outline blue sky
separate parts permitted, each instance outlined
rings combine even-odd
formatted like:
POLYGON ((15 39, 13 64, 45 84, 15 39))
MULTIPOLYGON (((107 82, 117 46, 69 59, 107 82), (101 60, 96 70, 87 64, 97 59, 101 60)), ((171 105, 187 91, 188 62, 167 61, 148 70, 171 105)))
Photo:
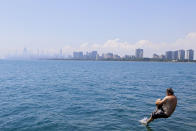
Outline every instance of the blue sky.
POLYGON ((121 54, 131 52, 133 53, 134 48, 140 47, 146 49, 146 55, 148 56, 153 55, 148 52, 156 51, 161 53, 169 49, 174 49, 179 48, 171 45, 179 45, 179 40, 192 43, 189 46, 181 46, 184 48, 191 48, 196 49, 196 47, 193 43, 196 42, 195 38, 187 41, 185 40, 187 36, 196 32, 196 0, 166 0, 162 1, 154 0, 16 0, 2 0, 0 3, 0 51, 4 53, 11 51, 23 49, 25 47, 33 50, 37 49, 56 50, 63 47, 65 53, 70 53, 69 50, 82 50, 86 51, 96 49, 101 52, 108 51, 111 49, 112 52, 121 54), (123 50, 123 48, 118 50, 119 46, 131 48, 128 50, 123 50), (165 44, 163 50, 162 47, 163 43, 165 44), (148 44, 153 47, 148 48, 148 44), (145 44, 138 44, 141 43, 142 42, 145 44))

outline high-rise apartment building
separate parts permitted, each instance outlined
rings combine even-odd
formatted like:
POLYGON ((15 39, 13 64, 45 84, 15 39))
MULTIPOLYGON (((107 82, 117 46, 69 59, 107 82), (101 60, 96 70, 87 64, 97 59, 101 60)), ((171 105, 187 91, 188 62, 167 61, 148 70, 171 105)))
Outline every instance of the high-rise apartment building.
POLYGON ((112 59, 113 57, 113 53, 107 53, 102 55, 104 59, 112 59))
POLYGON ((178 58, 178 51, 172 51, 172 60, 177 60, 178 58))
POLYGON ((59 57, 63 57, 63 52, 61 48, 59 51, 59 57))
POLYGON ((172 57, 173 51, 167 51, 165 55, 167 60, 172 60, 172 57))
POLYGON ((73 52, 73 58, 76 59, 83 59, 83 52, 73 52))
POLYGON ((184 60, 185 58, 185 50, 178 50, 178 60, 184 60))
POLYGON ((143 58, 143 49, 139 49, 141 48, 137 49, 136 49, 135 53, 135 57, 138 58, 143 58))
POLYGON ((91 52, 87 52, 86 54, 86 58, 89 59, 96 59, 97 55, 98 55, 97 51, 93 51, 91 52))
POLYGON ((186 51, 186 59, 191 60, 195 59, 194 58, 194 50, 190 49, 186 51))

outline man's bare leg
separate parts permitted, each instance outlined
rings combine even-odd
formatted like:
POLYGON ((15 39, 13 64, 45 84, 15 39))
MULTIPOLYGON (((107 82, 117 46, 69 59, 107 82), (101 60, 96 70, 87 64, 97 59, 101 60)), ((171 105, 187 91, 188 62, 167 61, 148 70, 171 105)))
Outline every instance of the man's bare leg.
MULTIPOLYGON (((147 125, 155 119, 152 118, 152 114, 149 119, 147 121, 147 125)), ((156 106, 156 111, 155 112, 160 108, 162 107, 157 105, 156 106)))
MULTIPOLYGON (((147 125, 154 120, 151 114, 150 118, 146 119, 148 118, 144 118, 143 120, 139 121, 145 125, 147 125)), ((162 107, 157 105, 156 108, 155 112, 160 108, 162 107)))
POLYGON ((147 124, 148 124, 154 120, 152 117, 152 116, 147 120, 147 124))

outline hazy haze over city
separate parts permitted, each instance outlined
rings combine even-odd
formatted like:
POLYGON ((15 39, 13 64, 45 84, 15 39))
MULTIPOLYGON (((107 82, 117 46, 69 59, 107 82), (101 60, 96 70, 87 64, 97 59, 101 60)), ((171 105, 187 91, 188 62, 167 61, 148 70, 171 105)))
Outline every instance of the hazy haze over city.
POLYGON ((8 0, 4 1, 0 1, 0 56, 2 57, 9 54, 16 54, 22 52, 25 47, 30 51, 35 53, 39 50, 41 52, 56 53, 62 48, 64 54, 67 55, 72 54, 73 51, 89 51, 96 50, 100 53, 110 52, 120 54, 118 55, 133 54, 136 48, 144 48, 144 56, 151 57, 153 53, 163 54, 166 50, 191 49, 196 50, 196 14, 195 16, 196 8, 195 9, 196 1, 192 0, 172 0, 159 1, 151 0, 139 0, 135 1, 125 0, 101 0, 97 1, 93 0, 42 0, 8 0))

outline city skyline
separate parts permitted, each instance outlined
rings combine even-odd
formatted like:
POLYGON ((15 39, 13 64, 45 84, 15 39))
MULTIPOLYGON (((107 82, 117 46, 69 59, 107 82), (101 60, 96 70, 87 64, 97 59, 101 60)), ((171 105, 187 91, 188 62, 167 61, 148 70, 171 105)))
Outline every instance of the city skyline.
POLYGON ((65 54, 62 49, 59 49, 59 52, 52 54, 38 50, 37 51, 36 53, 29 52, 27 48, 24 48, 22 52, 17 54, 9 55, 2 59, 66 59, 87 60, 130 60, 143 60, 147 61, 152 60, 160 60, 177 61, 181 61, 188 60, 192 61, 195 60, 194 57, 194 51, 193 49, 183 50, 185 49, 171 50, 167 51, 163 54, 159 53, 160 54, 152 53, 154 54, 150 57, 147 57, 142 54, 144 54, 144 50, 140 48, 136 49, 135 50, 135 55, 129 53, 122 56, 116 53, 117 54, 110 52, 106 52, 101 54, 100 55, 98 51, 94 50, 95 51, 86 52, 86 53, 82 51, 76 51, 72 52, 72 56, 71 54, 67 56, 65 54))
POLYGON ((0 2, 0 16, 2 20, 0 23, 0 57, 4 57, 5 55, 16 54, 26 48, 32 52, 36 52, 38 50, 52 54, 56 53, 60 49, 68 55, 75 51, 83 51, 85 52, 95 50, 102 53, 107 52, 112 52, 122 56, 130 52, 134 52, 135 48, 140 48, 145 49, 144 56, 150 57, 154 54, 151 53, 163 53, 168 50, 176 50, 180 48, 187 50, 188 49, 192 49, 196 50, 196 18, 195 14, 196 10, 195 6, 196 1, 192 0, 188 2, 175 0, 173 1, 166 0, 166 1, 130 1, 127 0, 123 1, 118 0, 114 1, 110 0, 106 1, 102 0, 94 2, 89 0, 79 1, 66 1, 60 0, 54 1, 50 1, 28 0, 30 1, 20 0, 17 1, 11 0, 0 2))
MULTIPOLYGON (((102 60, 106 59, 115 60, 143 60, 147 58, 148 60, 148 57, 143 57, 144 50, 140 48, 139 48, 135 50, 135 55, 133 55, 127 54, 123 56, 119 56, 118 54, 114 54, 110 52, 108 53, 104 53, 100 55, 97 51, 87 52, 86 53, 86 54, 81 51, 79 52, 73 52, 73 57, 72 55, 71 59, 86 60, 102 60)), ((149 57, 150 58, 156 60, 160 60, 179 61, 188 60, 193 61, 194 59, 194 50, 190 49, 189 50, 179 49, 181 50, 170 51, 166 51, 165 54, 161 54, 159 55, 154 53, 152 57, 149 57)))
MULTIPOLYGON (((118 39, 112 40, 107 41, 107 42, 101 45, 97 44, 89 45, 91 44, 85 43, 83 44, 78 47, 65 46, 64 48, 48 49, 41 49, 39 48, 33 49, 25 47, 17 50, 16 49, 4 54, 5 55, 0 55, 0 58, 3 58, 7 56, 20 55, 22 54, 24 49, 28 49, 28 53, 34 55, 38 53, 36 52, 40 52, 40 54, 46 54, 51 56, 59 53, 59 50, 62 50, 61 51, 66 57, 69 56, 75 51, 89 52, 95 50, 103 54, 103 53, 112 52, 112 53, 120 55, 121 57, 128 54, 133 53, 130 55, 134 55, 135 53, 135 49, 140 48, 144 49, 145 50, 144 55, 146 57, 152 58, 153 54, 164 54, 166 51, 171 50, 177 50, 182 49, 186 50, 191 49, 195 50, 194 46, 192 45, 196 45, 194 41, 195 39, 196 41, 196 33, 190 33, 184 37, 184 39, 179 39, 175 44, 168 47, 165 46, 167 45, 162 44, 162 48, 160 50, 158 46, 157 48, 156 46, 157 45, 149 42, 151 41, 147 41, 143 40, 137 43, 132 45, 126 42, 123 42, 118 39), (155 46, 148 55, 146 52, 149 52, 148 47, 149 46, 150 47, 155 46), (125 50, 122 54, 120 51, 121 49, 121 51, 125 50), (182 47, 181 47, 179 43, 182 43, 182 47), (193 46, 188 46, 191 45, 193 46)), ((194 56, 194 59, 196 59, 196 56, 194 56)))

